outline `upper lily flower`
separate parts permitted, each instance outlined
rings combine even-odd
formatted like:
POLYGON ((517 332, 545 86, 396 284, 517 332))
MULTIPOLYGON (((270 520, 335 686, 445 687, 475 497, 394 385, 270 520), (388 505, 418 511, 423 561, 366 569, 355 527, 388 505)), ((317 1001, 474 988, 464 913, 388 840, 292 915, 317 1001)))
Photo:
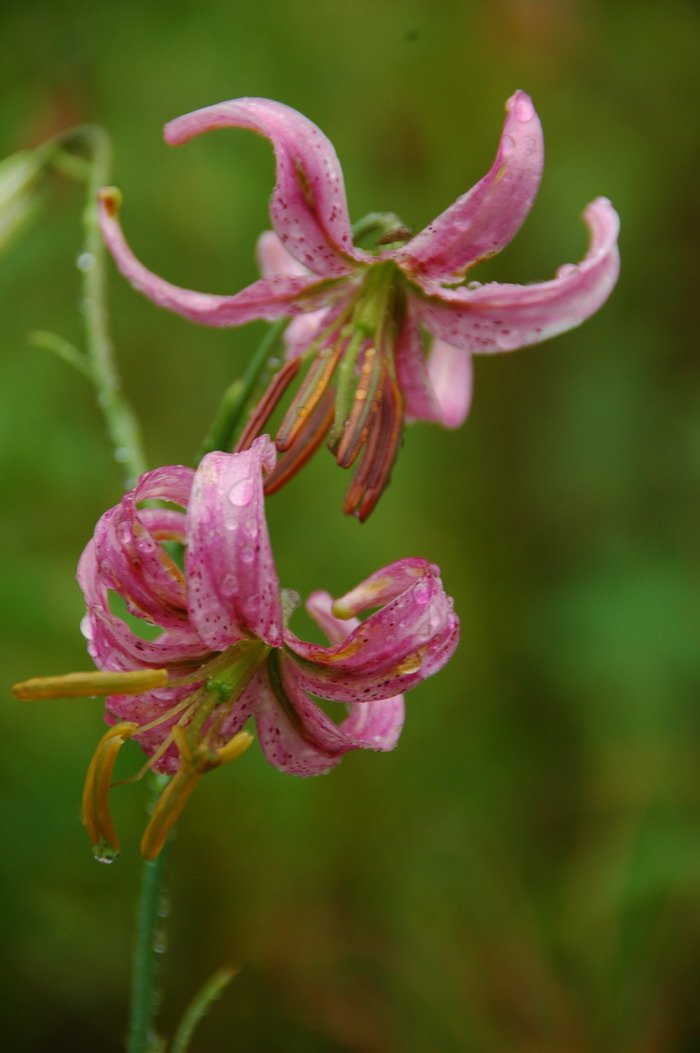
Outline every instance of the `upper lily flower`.
POLYGON ((172 775, 142 842, 144 854, 154 857, 201 774, 242 753, 251 739, 242 726, 254 715, 264 755, 278 769, 301 776, 326 772, 351 749, 391 750, 396 744, 404 719, 403 693, 443 667, 458 643, 459 624, 435 566, 421 559, 403 559, 375 573, 336 602, 325 592, 313 593, 306 608, 331 641, 328 647, 302 641, 286 625, 299 596, 279 588, 263 508, 263 475, 274 467, 276 455, 270 439, 263 435, 245 453, 209 453, 196 471, 178 465, 144 473, 134 490, 103 515, 79 562, 78 579, 88 604, 84 627, 92 657, 101 672, 30 681, 14 689, 21 699, 76 694, 107 695, 107 721, 113 725, 100 742, 85 786, 84 817, 100 858, 111 859, 119 846, 108 819, 106 799, 117 749, 126 738, 134 737, 150 757, 149 767, 172 775), (119 594, 131 614, 163 630, 154 640, 145 640, 110 608, 110 593, 119 594), (184 572, 162 546, 171 540, 185 545, 184 572), (341 704, 338 724, 314 701, 314 697, 341 704), (139 507, 157 498, 185 509, 139 507), (355 616, 368 608, 377 608, 362 622, 355 616))
POLYGON ((618 217, 606 198, 595 199, 583 212, 590 232, 590 247, 581 263, 562 266, 554 279, 532 285, 463 283, 475 263, 500 251, 516 234, 533 203, 543 170, 542 128, 529 96, 517 91, 506 104, 507 115, 494 163, 483 179, 413 238, 398 221, 383 232, 375 251, 366 251, 353 244, 341 169, 332 144, 312 122, 291 108, 267 99, 243 98, 208 107, 176 119, 164 127, 166 141, 176 145, 213 128, 245 127, 269 139, 275 151, 277 180, 269 209, 277 241, 261 247, 264 277, 233 296, 218 296, 179 288, 151 273, 133 256, 117 223, 118 193, 107 189, 100 196, 104 237, 125 277, 154 301, 195 321, 216 326, 235 326, 254 320, 313 313, 311 321, 292 332, 287 362, 254 413, 241 445, 259 433, 286 387, 304 363, 309 368, 275 439, 284 456, 268 480, 268 492, 286 479, 314 451, 326 435, 340 465, 346 467, 364 450, 344 507, 364 520, 385 488, 398 448, 405 416, 459 426, 468 413, 471 391, 470 354, 512 350, 539 342, 578 325, 602 306, 618 275, 618 217), (427 360, 421 332, 425 331, 435 339, 427 360))

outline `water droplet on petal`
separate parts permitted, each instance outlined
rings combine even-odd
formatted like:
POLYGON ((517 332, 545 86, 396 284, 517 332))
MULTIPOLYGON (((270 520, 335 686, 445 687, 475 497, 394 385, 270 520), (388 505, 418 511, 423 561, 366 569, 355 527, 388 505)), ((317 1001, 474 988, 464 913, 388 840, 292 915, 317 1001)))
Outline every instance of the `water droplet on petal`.
POLYGON ((423 580, 417 582, 413 589, 413 600, 420 606, 424 606, 428 603, 430 596, 430 588, 428 582, 423 580))
POLYGON ((224 596, 232 596, 236 590, 236 580, 234 576, 229 574, 224 577, 221 588, 224 596))
POLYGON ((238 507, 244 507, 249 504, 252 499, 254 492, 254 481, 247 477, 237 481, 230 489, 228 495, 229 501, 234 505, 238 507))
POLYGON ((561 266, 557 271, 557 278, 564 278, 572 276, 578 272, 579 268, 576 264, 572 264, 568 263, 561 266))
POLYGON ((518 329, 514 332, 509 329, 503 329, 495 335, 495 341, 498 348, 502 350, 514 350, 522 345, 522 337, 518 329))
POLYGON ((243 531, 246 537, 254 541, 256 540, 259 532, 258 522, 254 517, 250 517, 243 525, 243 531))
POLYGON ((507 155, 513 152, 515 148, 516 144, 514 138, 507 134, 502 137, 501 144, 501 150, 503 154, 507 155))
POLYGON ((466 289, 473 291, 482 287, 482 283, 478 281, 471 281, 467 283, 466 289))

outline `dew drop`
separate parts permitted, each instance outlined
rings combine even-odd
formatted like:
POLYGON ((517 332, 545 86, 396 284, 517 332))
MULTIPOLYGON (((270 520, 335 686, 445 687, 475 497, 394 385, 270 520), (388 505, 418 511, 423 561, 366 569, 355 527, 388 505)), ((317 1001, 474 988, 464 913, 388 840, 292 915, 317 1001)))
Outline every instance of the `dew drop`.
POLYGON ((100 841, 93 846, 93 857, 97 862, 105 864, 111 864, 119 857, 119 850, 107 842, 100 841))
POLYGON ((495 335, 495 342, 497 347, 502 350, 513 350, 520 346, 522 342, 522 338, 518 332, 514 332, 508 329, 501 331, 495 335))
POLYGON ((79 255, 76 260, 76 265, 79 270, 83 272, 88 272, 94 268, 96 262, 93 253, 85 252, 79 255))
POLYGON ((413 589, 413 598, 416 604, 420 606, 424 606, 428 603, 430 595, 430 588, 427 582, 424 580, 416 583, 413 589))
POLYGON ((573 275, 577 273, 579 269, 577 265, 569 263, 561 266, 557 271, 557 278, 565 278, 573 275))
POLYGON ((471 281, 467 283, 466 289, 473 291, 482 287, 482 283, 478 281, 471 281))
POLYGON ((122 446, 115 449, 114 454, 114 459, 119 463, 125 463, 129 458, 129 451, 127 447, 122 446))
POLYGON ((254 492, 254 483, 252 479, 244 478, 237 481, 230 489, 228 495, 229 501, 234 505, 238 507, 244 507, 251 502, 254 492))
POLYGON ((501 149, 503 154, 507 155, 513 152, 515 148, 516 144, 514 138, 506 133, 502 138, 501 143, 501 149))
POLYGON ((221 588, 224 596, 229 596, 233 595, 236 589, 236 580, 234 576, 229 574, 224 577, 221 588))
POLYGON ((166 952, 167 948, 167 937, 164 929, 159 929, 154 933, 151 946, 153 951, 157 954, 162 954, 166 952))

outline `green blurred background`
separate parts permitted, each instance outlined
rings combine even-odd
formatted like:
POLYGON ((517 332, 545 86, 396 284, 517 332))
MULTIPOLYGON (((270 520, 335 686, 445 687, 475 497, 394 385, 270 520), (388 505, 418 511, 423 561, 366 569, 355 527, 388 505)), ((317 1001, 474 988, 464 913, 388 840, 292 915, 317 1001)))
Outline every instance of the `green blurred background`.
MULTIPOLYGON (((609 195, 621 214, 623 275, 610 303, 584 327, 535 349, 477 360, 474 409, 456 434, 423 424, 409 428, 390 490, 364 527, 339 513, 347 479, 323 453, 268 506, 282 584, 306 593, 319 586, 339 594, 386 561, 417 554, 438 562, 463 622, 462 644, 448 669, 409 696, 407 726, 395 754, 351 754, 329 777, 300 781, 269 768, 258 749, 203 781, 183 816, 171 856, 169 948, 162 962, 162 1028, 169 1033, 196 987, 224 960, 242 971, 200 1027, 192 1053, 283 1050, 304 1053, 580 1053, 689 1053, 700 1049, 700 804, 695 512, 700 444, 697 341, 698 7, 691 2, 638 0, 358 0, 341 7, 319 0, 175 0, 171 3, 4 0, 0 152, 7 155, 81 121, 101 122, 112 133, 125 229, 143 260, 174 282, 207 291, 234 292, 257 276, 252 253, 274 177, 267 143, 244 132, 220 132, 173 151, 162 144, 160 125, 187 110, 239 95, 269 95, 301 109, 331 137, 343 163, 352 218, 389 208, 417 230, 485 173, 495 152, 506 98, 518 87, 531 93, 544 124, 547 158, 541 193, 519 238, 476 277, 512 281, 542 280, 586 250, 580 211, 595 195, 609 195)), ((98 702, 16 703, 5 687, 1 720, 3 1034, 7 1049, 37 1053, 121 1049, 146 786, 124 786, 112 799, 125 850, 111 869, 95 865, 77 815, 84 770, 103 726, 98 702)), ((99 514, 117 501, 122 483, 88 385, 56 358, 26 344, 30 329, 50 329, 78 342, 81 189, 57 179, 37 220, 0 260, 3 682, 86 667, 74 566, 99 514)), ((190 462, 224 388, 243 368, 265 329, 203 330, 151 305, 112 274, 113 326, 127 390, 143 418, 150 464, 190 462)), ((128 746, 122 772, 135 771, 141 754, 128 746)))

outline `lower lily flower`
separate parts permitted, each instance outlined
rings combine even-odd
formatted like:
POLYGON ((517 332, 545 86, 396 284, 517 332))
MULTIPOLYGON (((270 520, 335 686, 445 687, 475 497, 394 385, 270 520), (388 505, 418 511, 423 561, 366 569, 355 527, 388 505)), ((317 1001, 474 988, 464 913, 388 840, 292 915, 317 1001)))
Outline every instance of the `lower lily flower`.
POLYGON ((263 278, 233 296, 218 296, 180 288, 153 274, 132 254, 117 221, 120 194, 112 188, 101 192, 101 224, 106 241, 122 273, 150 299, 195 321, 214 326, 237 326, 253 320, 307 315, 306 325, 293 328, 289 358, 254 412, 239 449, 266 428, 270 414, 303 365, 308 368, 275 438, 282 460, 267 482, 268 492, 285 482, 326 439, 342 468, 360 461, 345 501, 345 511, 365 520, 386 487, 401 440, 404 418, 432 420, 454 428, 465 420, 471 399, 471 354, 509 351, 540 342, 580 324, 601 307, 614 286, 619 271, 617 216, 608 199, 598 198, 583 211, 591 245, 581 263, 562 265, 554 279, 530 285, 465 282, 474 264, 499 252, 516 235, 536 196, 543 168, 542 128, 530 98, 519 90, 506 103, 507 114, 495 160, 485 177, 414 237, 394 216, 381 230, 373 252, 354 246, 341 169, 332 144, 314 124, 292 108, 267 99, 243 98, 214 105, 177 118, 165 127, 166 142, 178 145, 208 130, 231 126, 250 129, 270 140, 275 151, 277 180, 269 208, 276 241, 262 248, 263 278), (426 360, 422 332, 430 335, 433 344, 426 360))
POLYGON ((100 741, 86 780, 82 812, 98 858, 109 862, 120 849, 109 815, 107 799, 116 754, 125 739, 135 738, 149 757, 146 767, 172 776, 157 805, 142 842, 142 854, 153 859, 202 774, 240 755, 253 739, 242 727, 253 715, 263 751, 270 763, 284 772, 304 776, 327 772, 352 749, 391 750, 396 744, 405 718, 402 693, 442 668, 458 643, 459 624, 436 567, 421 559, 402 559, 376 572, 339 600, 317 591, 307 600, 306 609, 330 639, 330 647, 302 641, 286 625, 299 597, 279 588, 264 513, 263 474, 274 469, 276 454, 270 439, 264 435, 243 453, 210 453, 196 471, 182 466, 164 467, 142 475, 135 489, 101 517, 79 563, 78 578, 88 606, 83 628, 99 672, 29 681, 14 688, 19 698, 59 697, 72 694, 107 695, 106 715, 110 728, 100 741), (111 593, 117 593, 131 614, 163 630, 154 640, 143 639, 110 606, 111 593), (338 703, 343 719, 337 724, 314 699, 338 703), (185 546, 184 571, 165 548, 171 541, 185 546), (139 507, 156 499, 170 503, 168 508, 139 507), (357 614, 377 607, 363 622, 357 614))

